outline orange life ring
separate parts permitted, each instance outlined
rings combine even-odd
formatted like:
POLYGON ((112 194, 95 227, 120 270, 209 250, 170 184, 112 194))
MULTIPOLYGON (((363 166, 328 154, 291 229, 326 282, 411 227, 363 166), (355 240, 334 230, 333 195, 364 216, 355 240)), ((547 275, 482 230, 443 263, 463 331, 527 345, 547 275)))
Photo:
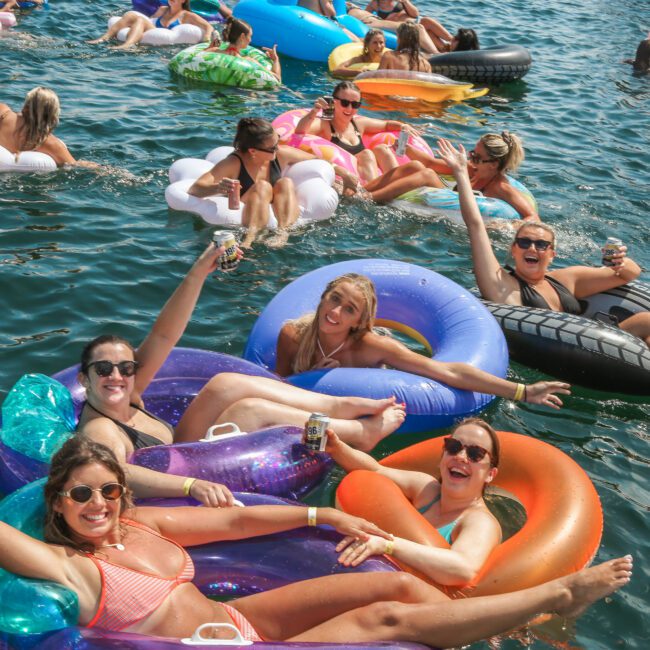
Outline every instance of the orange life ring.
MULTIPOLYGON (((504 593, 527 588, 574 572, 589 564, 597 551, 602 534, 603 518, 600 500, 589 477, 570 457, 551 445, 527 436, 500 431, 501 453, 499 472, 492 484, 512 493, 524 506, 528 519, 519 531, 495 549, 473 582, 455 589, 442 588, 452 596, 474 596, 504 593)), ((374 472, 359 469, 345 477, 337 491, 337 500, 344 511, 367 518, 392 534, 427 545, 446 548, 450 547, 436 530, 412 505, 392 481, 374 472)), ((381 465, 430 473, 439 463, 442 452, 442 438, 435 438, 404 449, 382 460, 381 465)), ((432 583, 431 579, 400 564, 405 569, 432 583)))

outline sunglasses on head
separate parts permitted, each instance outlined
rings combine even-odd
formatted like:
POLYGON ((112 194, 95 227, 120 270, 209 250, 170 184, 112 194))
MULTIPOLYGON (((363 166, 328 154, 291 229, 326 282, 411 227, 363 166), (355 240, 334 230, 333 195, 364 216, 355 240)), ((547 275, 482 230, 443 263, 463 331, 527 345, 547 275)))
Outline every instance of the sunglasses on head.
POLYGON ((495 159, 491 158, 484 159, 480 158, 480 155, 475 151, 473 150, 468 153, 468 157, 471 162, 475 164, 495 162, 495 159))
POLYGON ((78 503, 86 503, 92 498, 93 492, 100 492, 102 496, 105 500, 112 501, 116 500, 123 496, 125 488, 122 484, 112 482, 105 484, 98 488, 92 488, 87 485, 77 485, 66 491, 60 491, 59 495, 68 497, 78 503))
POLYGON ((278 142, 270 148, 256 147, 252 147, 259 151, 265 152, 270 154, 274 154, 277 153, 279 146, 279 142, 278 142))
POLYGON ((523 250, 527 250, 534 245, 535 249, 539 251, 545 251, 549 248, 553 246, 552 242, 546 240, 540 239, 534 240, 530 238, 526 237, 516 237, 515 240, 516 245, 523 250))
POLYGON ((346 108, 351 106, 354 109, 359 109, 361 106, 361 101, 351 100, 341 98, 334 96, 334 99, 339 101, 341 103, 342 107, 346 108))
POLYGON ((484 448, 478 445, 466 445, 457 439, 450 436, 449 437, 445 437, 443 441, 444 451, 450 455, 455 456, 459 454, 461 450, 465 449, 467 457, 471 462, 476 463, 480 462, 486 455, 491 458, 490 452, 484 448))
POLYGON ((115 364, 107 360, 99 360, 88 364, 88 368, 94 366, 96 374, 101 377, 107 377, 111 375, 114 368, 117 368, 120 374, 124 377, 130 377, 134 375, 138 367, 138 362, 130 360, 121 361, 115 364))

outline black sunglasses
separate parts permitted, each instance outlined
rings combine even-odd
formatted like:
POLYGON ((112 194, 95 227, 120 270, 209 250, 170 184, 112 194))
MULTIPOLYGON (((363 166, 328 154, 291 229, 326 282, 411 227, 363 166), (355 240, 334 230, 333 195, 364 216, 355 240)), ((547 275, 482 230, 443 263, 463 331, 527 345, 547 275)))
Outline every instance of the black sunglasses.
POLYGON ((359 109, 363 103, 360 101, 350 100, 334 96, 333 99, 337 100, 341 103, 342 107, 346 108, 351 106, 354 109, 359 109))
POLYGON ((497 160, 493 158, 482 159, 476 151, 473 150, 468 153, 468 157, 472 163, 476 164, 483 163, 495 162, 497 160))
POLYGON ((135 374, 139 365, 137 361, 127 360, 116 363, 115 364, 107 360, 99 360, 88 364, 88 368, 94 366, 96 374, 101 377, 107 377, 111 375, 114 368, 117 368, 120 374, 124 377, 130 377, 135 374))
POLYGON ((526 237, 518 237, 514 239, 516 244, 520 249, 527 250, 534 244, 536 250, 541 251, 545 251, 553 246, 553 243, 549 241, 541 239, 534 240, 530 238, 526 237))
POLYGON ((277 142, 273 147, 269 148, 257 147, 253 147, 254 149, 268 153, 273 154, 277 153, 279 146, 279 142, 277 142))
POLYGON ((112 501, 116 500, 123 496, 126 488, 121 484, 113 482, 105 484, 98 488, 92 488, 87 485, 77 485, 67 491, 60 491, 59 495, 68 497, 74 501, 81 504, 86 503, 92 498, 93 492, 100 492, 102 496, 105 500, 112 501))
POLYGON ((443 443, 445 452, 452 456, 457 456, 464 448, 468 458, 471 462, 476 463, 480 462, 487 454, 491 460, 492 459, 490 452, 484 448, 478 445, 466 445, 457 439, 450 436, 444 438, 443 443))

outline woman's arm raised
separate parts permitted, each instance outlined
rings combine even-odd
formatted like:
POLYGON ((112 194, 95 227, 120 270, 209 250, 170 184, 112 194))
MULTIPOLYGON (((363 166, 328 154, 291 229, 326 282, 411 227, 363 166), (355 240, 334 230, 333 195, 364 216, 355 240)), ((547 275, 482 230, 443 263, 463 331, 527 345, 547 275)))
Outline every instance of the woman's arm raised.
POLYGON ((439 139, 437 152, 449 167, 456 181, 462 216, 467 228, 470 240, 475 275, 481 294, 484 298, 498 302, 506 302, 505 295, 509 290, 509 285, 503 281, 504 271, 495 255, 472 189, 467 168, 467 160, 465 150, 462 144, 456 150, 451 143, 444 139, 439 139))

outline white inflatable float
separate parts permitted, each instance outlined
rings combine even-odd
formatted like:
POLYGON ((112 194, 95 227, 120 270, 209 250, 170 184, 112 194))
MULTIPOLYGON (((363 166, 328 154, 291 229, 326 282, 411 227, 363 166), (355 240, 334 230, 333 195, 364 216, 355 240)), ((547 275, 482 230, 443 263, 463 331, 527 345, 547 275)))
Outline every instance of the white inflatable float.
POLYGON ((53 158, 47 154, 35 151, 19 152, 18 154, 14 154, 2 146, 0 146, 0 172, 47 172, 57 170, 57 165, 53 158))
MULTIPOLYGON (((189 24, 181 24, 170 29, 153 27, 155 28, 145 32, 140 41, 141 44, 157 46, 181 44, 195 45, 203 40, 203 32, 198 26, 189 24)), ((117 34, 117 39, 123 42, 128 38, 129 28, 123 28, 117 34)), ((122 17, 114 16, 108 19, 108 28, 112 27, 122 17)), ((147 20, 153 25, 153 21, 146 15, 133 11, 147 20)))
MULTIPOLYGON (((231 147, 223 146, 211 151, 205 159, 185 158, 174 162, 169 171, 170 184, 165 191, 165 198, 170 208, 197 214, 210 224, 237 226, 242 225, 242 208, 229 210, 227 196, 214 196, 199 198, 188 194, 189 189, 197 179, 235 150, 231 147)), ((338 195, 332 186, 335 179, 333 167, 325 161, 316 159, 296 163, 283 172, 283 176, 294 181, 301 213, 295 225, 330 219, 338 206, 338 195)), ((277 220, 270 206, 268 228, 277 228, 277 220)))

